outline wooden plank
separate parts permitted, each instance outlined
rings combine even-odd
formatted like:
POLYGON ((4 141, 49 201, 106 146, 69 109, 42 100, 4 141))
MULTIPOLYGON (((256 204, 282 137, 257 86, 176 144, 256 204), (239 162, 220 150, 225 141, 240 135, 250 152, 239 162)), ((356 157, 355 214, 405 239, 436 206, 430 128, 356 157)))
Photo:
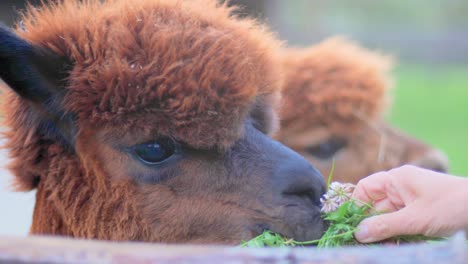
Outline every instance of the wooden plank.
POLYGON ((447 242, 431 244, 424 244, 397 246, 367 247, 354 247, 330 249, 302 248, 247 248, 216 246, 173 245, 124 242, 126 243, 81 240, 66 238, 33 236, 29 237, 0 237, 0 263, 468 263, 468 247, 463 234, 459 234, 447 242))

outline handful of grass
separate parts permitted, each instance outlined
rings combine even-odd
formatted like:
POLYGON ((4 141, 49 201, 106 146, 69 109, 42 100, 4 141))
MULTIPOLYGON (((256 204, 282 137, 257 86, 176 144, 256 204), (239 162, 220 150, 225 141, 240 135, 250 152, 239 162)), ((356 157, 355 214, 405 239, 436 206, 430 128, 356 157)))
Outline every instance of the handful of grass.
POLYGON ((354 188, 353 184, 341 184, 337 182, 333 182, 329 187, 327 192, 321 200, 323 217, 329 224, 329 228, 320 239, 316 240, 301 242, 285 238, 278 234, 268 231, 265 232, 251 240, 243 243, 241 246, 252 247, 258 247, 267 246, 272 247, 310 245, 316 245, 320 248, 327 247, 332 247, 348 245, 354 245, 358 244, 353 235, 357 229, 357 225, 365 218, 370 216, 369 210, 371 206, 366 204, 362 206, 357 205, 355 201, 351 200, 351 195, 354 188))
MULTIPOLYGON (((363 219, 378 214, 373 209, 372 205, 360 202, 358 203, 363 205, 358 205, 357 201, 351 198, 355 186, 351 184, 334 182, 330 184, 331 177, 329 177, 328 186, 328 191, 321 200, 322 206, 322 217, 329 223, 329 227, 320 239, 316 240, 302 242, 286 238, 270 231, 265 231, 260 235, 248 241, 242 243, 241 246, 246 247, 279 247, 292 246, 315 245, 320 248, 346 246, 349 245, 359 245, 360 243, 355 239, 353 234, 358 230, 357 226, 363 219)), ((419 235, 413 235, 411 236, 399 236, 386 241, 390 243, 398 244, 402 242, 432 241, 441 239, 435 238, 430 238, 419 235)), ((331 174, 333 173, 333 168, 331 174)))
POLYGON ((355 240, 353 235, 357 230, 357 224, 369 215, 368 211, 369 205, 359 206, 353 201, 346 201, 337 210, 330 212, 324 214, 324 219, 328 221, 330 225, 328 229, 320 239, 316 240, 302 242, 286 238, 270 231, 265 231, 260 235, 249 241, 244 242, 241 246, 248 247, 262 247, 266 246, 271 247, 297 246, 306 245, 315 245, 319 248, 344 246, 347 245, 358 245, 359 241, 355 240))

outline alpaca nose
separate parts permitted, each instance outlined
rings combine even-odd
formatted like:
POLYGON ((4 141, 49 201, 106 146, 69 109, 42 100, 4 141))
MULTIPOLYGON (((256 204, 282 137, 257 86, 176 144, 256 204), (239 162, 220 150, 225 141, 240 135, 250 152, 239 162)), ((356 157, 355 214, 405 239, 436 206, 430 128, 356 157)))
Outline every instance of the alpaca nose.
POLYGON ((431 170, 444 173, 448 172, 449 164, 448 158, 442 151, 438 150, 432 150, 428 152, 422 157, 415 161, 411 162, 411 164, 416 166, 431 170))
POLYGON ((321 196, 326 192, 325 182, 320 172, 302 157, 299 157, 287 162, 282 163, 276 173, 277 173, 276 178, 281 180, 280 196, 287 198, 299 198, 303 200, 311 202, 315 205, 319 206, 321 196))

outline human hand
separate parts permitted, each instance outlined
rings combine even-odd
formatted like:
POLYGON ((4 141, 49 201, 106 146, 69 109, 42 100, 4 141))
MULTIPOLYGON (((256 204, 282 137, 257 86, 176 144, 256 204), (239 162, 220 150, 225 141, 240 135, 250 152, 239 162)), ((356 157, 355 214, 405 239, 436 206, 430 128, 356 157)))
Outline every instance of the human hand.
POLYGON ((413 235, 420 234, 432 237, 448 236, 459 230, 468 228, 468 179, 443 174, 409 165, 406 165, 389 171, 376 173, 361 180, 357 185, 352 197, 363 202, 373 204, 376 211, 385 213, 364 219, 358 226, 359 230, 355 234, 356 239, 363 243, 375 242, 399 235, 413 235))

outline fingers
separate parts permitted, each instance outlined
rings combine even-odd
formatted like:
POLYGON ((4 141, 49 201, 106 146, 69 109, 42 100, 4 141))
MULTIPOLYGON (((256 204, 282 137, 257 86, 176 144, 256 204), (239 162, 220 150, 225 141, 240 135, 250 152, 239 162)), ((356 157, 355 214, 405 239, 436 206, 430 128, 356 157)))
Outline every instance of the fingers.
POLYGON ((393 203, 391 199, 381 199, 383 200, 375 201, 374 200, 373 207, 373 211, 379 213, 388 213, 396 211, 402 208, 401 207, 401 206, 397 204, 393 203))
POLYGON ((382 212, 390 212, 365 219, 359 225, 355 236, 357 240, 363 243, 367 243, 379 241, 400 235, 407 235, 422 234, 432 236, 438 236, 448 234, 458 229, 465 228, 468 224, 468 210, 462 201, 467 201, 466 191, 468 187, 468 181, 457 177, 448 178, 447 175, 417 168, 413 166, 403 166, 389 171, 376 173, 360 181, 354 191, 353 198, 368 203, 372 203, 376 210, 382 212))
POLYGON ((384 199, 387 195, 386 187, 386 183, 389 179, 389 176, 387 172, 378 172, 363 179, 359 181, 353 193, 353 198, 359 201, 366 203, 370 203, 384 199))
POLYGON ((358 231, 354 234, 356 239, 362 243, 369 243, 379 241, 390 238, 396 236, 405 234, 406 235, 419 234, 422 225, 415 223, 409 219, 416 219, 408 215, 409 211, 405 209, 391 213, 379 215, 365 219, 358 225, 358 231))

